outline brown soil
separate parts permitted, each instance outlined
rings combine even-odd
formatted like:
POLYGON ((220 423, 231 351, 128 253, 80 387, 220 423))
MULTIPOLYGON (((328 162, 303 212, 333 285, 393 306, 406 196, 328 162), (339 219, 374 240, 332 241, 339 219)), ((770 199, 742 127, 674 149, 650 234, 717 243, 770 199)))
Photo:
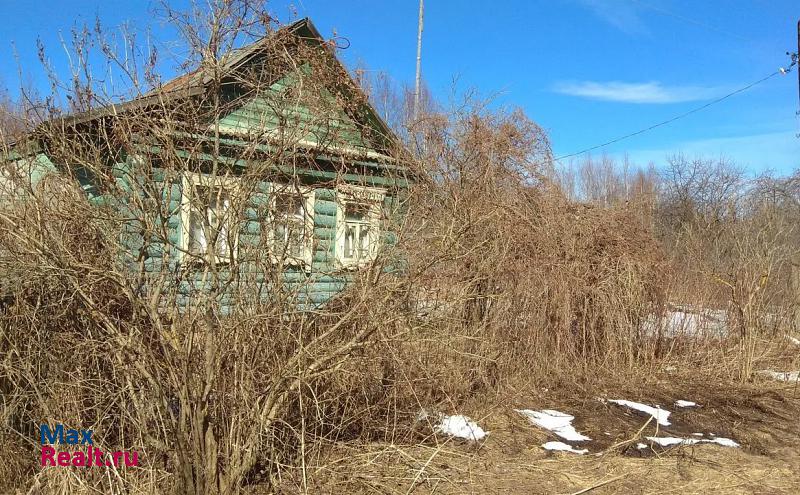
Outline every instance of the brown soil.
POLYGON ((556 494, 665 493, 800 494, 800 428, 800 389, 769 381, 740 386, 686 377, 666 376, 632 383, 590 387, 577 391, 540 390, 536 393, 513 397, 488 411, 478 406, 457 411, 475 418, 490 435, 479 444, 433 437, 412 446, 384 443, 338 445, 315 465, 282 484, 285 492, 327 493, 556 494), (590 449, 588 456, 547 452, 540 447, 544 442, 561 439, 528 423, 513 408, 554 409, 574 415, 576 429, 594 439, 579 446, 590 449), (647 436, 671 436, 692 437, 695 432, 731 438, 741 444, 741 449, 705 444, 664 448, 651 445, 642 450, 635 446, 647 436), (645 426, 649 416, 616 405, 602 402, 597 397, 627 399, 670 409, 672 426, 657 428, 653 420, 645 426), (698 408, 678 408, 672 403, 679 398, 699 403, 698 408))

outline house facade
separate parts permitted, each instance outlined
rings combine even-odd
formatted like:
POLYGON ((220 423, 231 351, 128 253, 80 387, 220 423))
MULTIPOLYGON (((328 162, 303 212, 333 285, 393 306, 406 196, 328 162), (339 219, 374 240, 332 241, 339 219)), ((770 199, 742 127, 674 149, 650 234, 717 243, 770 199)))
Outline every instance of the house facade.
POLYGON ((51 172, 67 171, 99 207, 112 208, 126 218, 120 240, 122 263, 140 278, 143 295, 153 286, 167 287, 181 306, 191 304, 198 294, 213 290, 223 309, 242 300, 260 301, 281 292, 306 307, 318 307, 342 290, 358 271, 372 265, 387 245, 394 243, 393 228, 408 181, 402 148, 310 21, 305 18, 227 56, 213 75, 203 68, 169 82, 157 90, 136 100, 59 120, 57 140, 50 131, 15 148, 13 164, 35 182, 51 172), (110 148, 108 155, 97 158, 99 148, 110 148), (81 155, 75 149, 92 148, 81 155), (114 177, 103 181, 103 173, 114 177))

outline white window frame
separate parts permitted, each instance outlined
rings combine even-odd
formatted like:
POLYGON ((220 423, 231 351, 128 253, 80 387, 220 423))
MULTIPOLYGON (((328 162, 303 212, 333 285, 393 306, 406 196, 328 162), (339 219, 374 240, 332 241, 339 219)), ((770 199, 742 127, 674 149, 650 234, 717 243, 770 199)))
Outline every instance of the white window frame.
POLYGON ((202 255, 191 254, 190 237, 192 202, 192 197, 196 186, 206 187, 214 189, 223 189, 228 193, 231 203, 227 210, 223 221, 227 223, 228 244, 233 248, 223 254, 218 253, 216 248, 213 252, 213 259, 215 263, 222 264, 232 263, 236 261, 238 249, 239 235, 238 223, 236 218, 234 205, 238 197, 240 182, 238 178, 226 176, 219 176, 213 177, 209 174, 189 172, 185 172, 181 179, 181 194, 180 217, 181 230, 180 243, 180 262, 185 264, 197 261, 211 262, 211 253, 207 252, 202 255))
MULTIPOLYGON (((336 216, 336 242, 335 246, 336 260, 339 266, 345 268, 359 268, 372 262, 377 256, 382 237, 381 220, 384 199, 386 195, 386 190, 381 188, 345 184, 337 187, 336 198, 337 209, 336 216), (369 242, 370 249, 368 255, 362 258, 345 258, 345 239, 347 224, 347 220, 345 216, 345 211, 347 203, 358 203, 367 205, 369 209, 367 215, 367 223, 370 227, 369 242)), ((358 222, 362 224, 366 222, 358 222)))
POLYGON ((309 186, 286 183, 270 183, 268 189, 268 211, 266 229, 266 237, 273 263, 302 267, 306 270, 310 270, 313 261, 314 245, 315 189, 309 186), (302 255, 298 257, 288 255, 288 253, 278 252, 283 249, 275 240, 275 220, 277 211, 276 202, 277 196, 283 192, 302 195, 304 202, 305 237, 302 255))

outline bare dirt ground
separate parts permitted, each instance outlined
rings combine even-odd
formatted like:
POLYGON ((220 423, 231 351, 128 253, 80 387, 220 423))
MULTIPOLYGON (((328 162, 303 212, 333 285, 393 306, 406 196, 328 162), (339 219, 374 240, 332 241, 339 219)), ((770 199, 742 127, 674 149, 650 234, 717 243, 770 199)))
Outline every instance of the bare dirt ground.
POLYGON ((337 446, 315 465, 283 484, 286 493, 384 493, 389 494, 430 493, 453 494, 626 494, 651 493, 800 494, 800 387, 766 380, 739 386, 694 377, 670 375, 646 378, 639 383, 625 382, 567 390, 544 390, 511 398, 487 411, 477 406, 456 412, 472 416, 490 435, 480 444, 429 436, 413 446, 384 443, 337 446), (533 426, 513 408, 554 409, 576 416, 573 425, 593 440, 580 444, 591 452, 585 456, 544 451, 541 444, 559 437, 533 426), (690 437, 696 433, 732 438, 741 445, 740 449, 707 444, 664 448, 650 444, 642 450, 636 446, 648 436, 690 437), (649 404, 658 404, 672 412, 670 427, 658 427, 647 415, 598 400, 598 397, 626 399, 649 404), (673 406, 677 399, 696 401, 700 407, 685 409, 673 406))

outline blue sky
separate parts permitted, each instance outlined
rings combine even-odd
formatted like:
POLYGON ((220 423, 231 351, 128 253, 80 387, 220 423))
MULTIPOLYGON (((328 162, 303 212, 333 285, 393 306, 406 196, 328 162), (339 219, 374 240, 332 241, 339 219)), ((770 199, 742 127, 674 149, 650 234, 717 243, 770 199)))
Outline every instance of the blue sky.
MULTIPOLYGON (((489 2, 445 0, 427 0, 423 49, 423 74, 437 97, 448 98, 455 80, 461 90, 474 88, 505 106, 518 105, 549 131, 556 155, 568 154, 666 120, 759 79, 788 64, 787 50, 796 50, 796 25, 800 12, 800 3, 795 0, 498 0, 489 2)), ((727 156, 754 172, 771 169, 784 174, 800 166, 797 72, 774 78, 748 91, 674 123, 605 148, 605 152, 617 156, 627 153, 636 163, 661 162, 667 154, 681 151, 692 156, 727 156)), ((271 2, 271 9, 282 20, 292 20, 292 15, 310 16, 325 37, 336 33, 349 39, 351 46, 340 54, 349 65, 362 62, 371 69, 383 70, 402 83, 414 80, 417 0, 390 1, 374 0, 297 0, 271 2)), ((59 32, 66 37, 75 22, 93 22, 96 13, 108 27, 128 22, 140 30, 150 29, 157 40, 168 44, 171 33, 153 19, 151 1, 73 0, 27 2, 0 0, 6 21, 0 28, 0 82, 13 88, 19 80, 12 42, 29 81, 45 88, 38 66, 35 41, 39 36, 50 49, 55 63, 64 57, 58 49, 59 32)))

